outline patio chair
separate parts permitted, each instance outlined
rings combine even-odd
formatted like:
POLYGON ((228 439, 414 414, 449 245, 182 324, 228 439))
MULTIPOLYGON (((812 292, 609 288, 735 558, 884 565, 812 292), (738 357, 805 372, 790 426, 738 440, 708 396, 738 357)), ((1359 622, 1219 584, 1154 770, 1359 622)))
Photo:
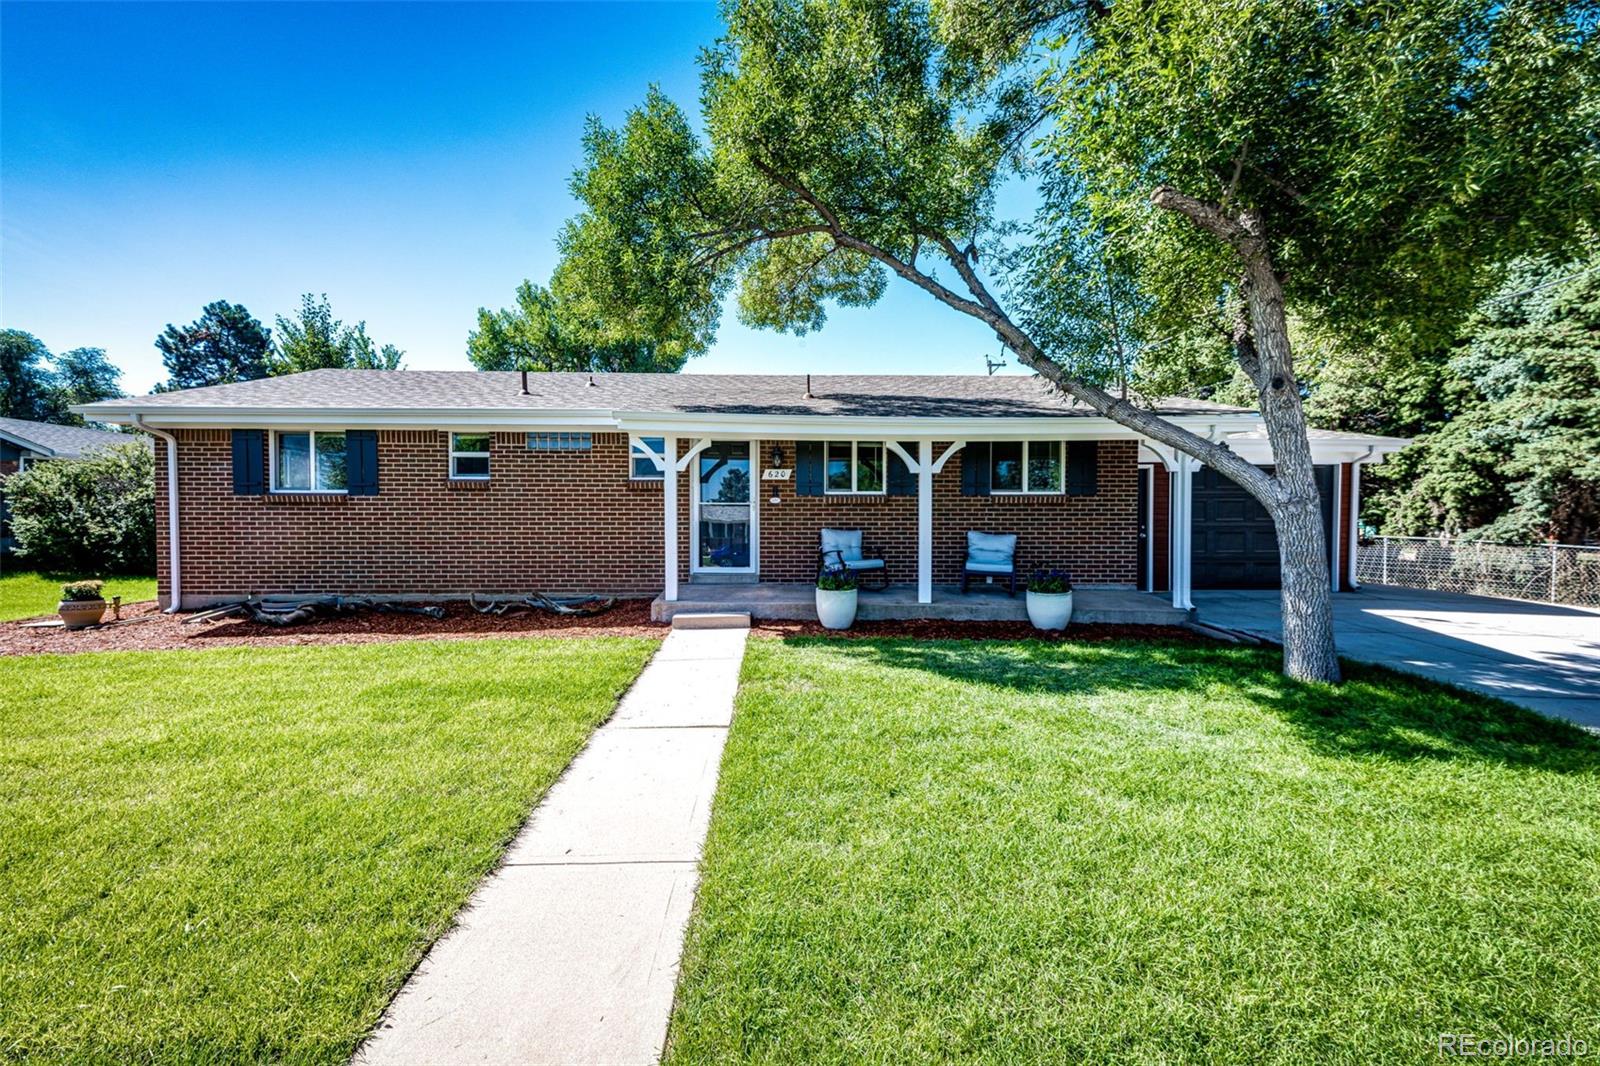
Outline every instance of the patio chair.
POLYGON ((870 579, 876 588, 885 589, 888 585, 885 560, 878 556, 869 556, 863 550, 861 530, 841 530, 823 528, 820 533, 819 572, 829 569, 842 568, 855 572, 858 582, 864 587, 870 579))
POLYGON ((970 580, 976 578, 987 580, 997 578, 1005 578, 1008 586, 1008 595, 1015 596, 1017 583, 1016 548, 1018 538, 1016 534, 993 534, 974 531, 968 531, 967 536, 967 554, 962 577, 962 594, 967 593, 970 580))

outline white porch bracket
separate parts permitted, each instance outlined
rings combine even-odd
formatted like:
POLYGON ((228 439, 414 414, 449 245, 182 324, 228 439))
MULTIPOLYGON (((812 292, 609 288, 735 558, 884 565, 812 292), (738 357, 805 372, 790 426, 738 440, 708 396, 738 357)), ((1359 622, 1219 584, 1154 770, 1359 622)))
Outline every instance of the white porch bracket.
POLYGON ((649 446, 645 438, 633 435, 630 438, 630 448, 648 458, 658 472, 664 473, 666 468, 666 462, 662 454, 657 452, 649 446))
POLYGON ((910 473, 920 474, 922 466, 918 460, 914 460, 897 442, 889 440, 885 442, 885 446, 905 463, 910 473))
POLYGON ((676 470, 685 472, 695 457, 710 446, 713 441, 709 438, 700 438, 691 447, 676 463, 676 470))
MULTIPOLYGON (((949 445, 932 466, 932 472, 936 474, 941 473, 949 460, 967 445, 967 440, 958 440, 949 445)), ((929 442, 931 450, 931 442, 929 442)))

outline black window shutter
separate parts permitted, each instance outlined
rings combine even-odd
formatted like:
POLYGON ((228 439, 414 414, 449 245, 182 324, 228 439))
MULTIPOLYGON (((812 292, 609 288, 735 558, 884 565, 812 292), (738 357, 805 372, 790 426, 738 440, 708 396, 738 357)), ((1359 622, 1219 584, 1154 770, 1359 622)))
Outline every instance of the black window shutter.
POLYGON ((991 442, 968 442, 962 450, 962 496, 990 496, 990 470, 991 442))
POLYGON ((233 494, 238 495, 261 495, 266 493, 264 431, 259 429, 234 429, 232 433, 232 454, 233 494))
POLYGON ((1072 441, 1067 443, 1067 495, 1084 496, 1097 494, 1098 441, 1072 441))
POLYGON ((796 446, 796 486, 795 491, 797 496, 824 496, 823 459, 823 443, 816 441, 797 441, 796 446))
POLYGON ((347 456, 347 494, 352 495, 378 495, 379 489, 377 455, 377 430, 350 430, 346 432, 347 456))
MULTIPOLYGON (((917 480, 903 459, 893 451, 886 448, 887 458, 887 470, 886 493, 891 496, 912 496, 916 494, 917 480)), ((909 455, 916 456, 918 445, 914 442, 899 442, 899 446, 909 455)))

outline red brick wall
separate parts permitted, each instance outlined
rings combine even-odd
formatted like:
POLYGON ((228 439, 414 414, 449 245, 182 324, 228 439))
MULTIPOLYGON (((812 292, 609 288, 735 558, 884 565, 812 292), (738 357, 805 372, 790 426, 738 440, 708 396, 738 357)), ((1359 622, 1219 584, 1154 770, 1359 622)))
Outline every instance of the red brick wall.
MULTIPOLYGON (((653 594, 663 587, 660 483, 629 480, 626 435, 596 433, 590 452, 531 452, 522 433, 495 434, 488 483, 452 482, 447 478, 447 437, 439 431, 379 431, 379 496, 232 495, 231 436, 227 430, 182 430, 179 434, 180 530, 185 605, 255 594, 451 595, 469 592, 578 591, 653 594)), ((935 582, 959 583, 967 529, 1018 533, 1022 566, 1063 565, 1083 584, 1130 584, 1136 579, 1136 446, 1132 441, 1106 441, 1100 447, 1098 493, 1090 497, 962 497, 959 455, 935 479, 935 582)), ((891 582, 916 581, 916 497, 796 497, 793 482, 761 482, 757 474, 761 580, 805 582, 814 579, 818 530, 824 526, 863 529, 868 548, 886 556, 891 582)), ((157 441, 158 570, 163 601, 169 593, 164 443, 157 441)), ((691 470, 679 474, 679 579, 689 578, 691 470)), ((786 467, 795 466, 794 441, 764 441, 759 468, 771 467, 774 447, 783 447, 786 467)))
MULTIPOLYGON (((469 592, 586 591, 646 594, 661 589, 661 496, 659 483, 629 481, 626 436, 595 433, 591 452, 532 452, 520 432, 493 435, 490 482, 450 482, 446 434, 436 431, 379 431, 379 496, 232 495, 231 437, 227 430, 179 430, 180 538, 185 603, 255 594, 329 593, 442 595, 469 592)), ((164 443, 157 441, 158 569, 163 600, 169 593, 164 443)))

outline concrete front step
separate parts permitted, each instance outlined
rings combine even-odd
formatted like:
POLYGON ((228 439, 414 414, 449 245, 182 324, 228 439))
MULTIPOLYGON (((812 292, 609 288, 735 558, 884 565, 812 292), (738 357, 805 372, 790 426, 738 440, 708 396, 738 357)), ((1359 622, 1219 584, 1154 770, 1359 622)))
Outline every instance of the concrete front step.
MULTIPOLYGON (((752 615, 747 611, 742 612, 707 610, 682 609, 669 613, 666 618, 657 620, 670 620, 672 628, 701 630, 714 629, 750 629, 752 615)), ((655 618, 654 606, 651 617, 655 618)))
MULTIPOLYGON (((678 601, 670 604, 659 596, 652 602, 652 619, 679 627, 700 624, 690 619, 738 614, 749 620, 816 621, 814 591, 809 584, 767 584, 752 586, 711 588, 683 586, 678 601)), ((1027 621, 1025 595, 1020 589, 1013 599, 1002 591, 986 589, 963 595, 955 588, 936 588, 934 603, 917 603, 914 588, 895 586, 883 591, 863 591, 859 597, 857 618, 864 621, 936 619, 958 621, 1027 621)), ((1192 612, 1175 609, 1163 597, 1127 589, 1077 589, 1074 595, 1074 622, 1086 624, 1179 625, 1191 620, 1192 612)))

